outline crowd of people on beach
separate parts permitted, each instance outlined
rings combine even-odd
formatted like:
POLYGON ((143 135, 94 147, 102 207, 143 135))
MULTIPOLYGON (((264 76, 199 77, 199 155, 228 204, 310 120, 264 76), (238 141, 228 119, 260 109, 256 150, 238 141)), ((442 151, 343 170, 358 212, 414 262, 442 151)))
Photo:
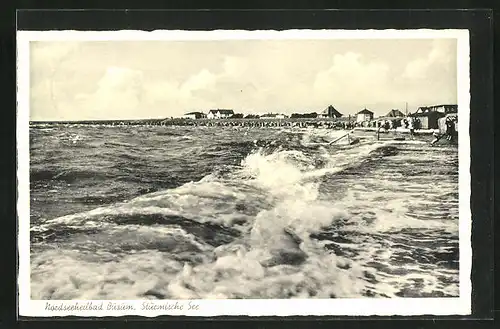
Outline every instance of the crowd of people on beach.
POLYGON ((407 118, 386 119, 369 121, 350 123, 344 123, 344 129, 351 129, 355 127, 381 128, 388 130, 393 129, 400 127, 407 129, 421 129, 422 127, 421 120, 417 117, 405 117, 407 118), (352 127, 345 127, 346 124, 351 124, 352 127))

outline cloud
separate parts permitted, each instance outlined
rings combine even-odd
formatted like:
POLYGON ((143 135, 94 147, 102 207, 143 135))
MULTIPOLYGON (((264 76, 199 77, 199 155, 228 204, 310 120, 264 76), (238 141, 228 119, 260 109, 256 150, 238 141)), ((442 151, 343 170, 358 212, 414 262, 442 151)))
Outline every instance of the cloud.
POLYGON ((144 99, 143 106, 156 113, 158 117, 164 117, 177 116, 192 110, 204 110, 207 108, 213 107, 213 103, 203 97, 199 97, 199 93, 205 90, 209 90, 212 84, 205 80, 206 75, 202 73, 188 82, 181 84, 177 83, 173 80, 154 81, 145 83, 144 94, 144 99))
POLYGON ((116 115, 125 112, 129 112, 139 108, 142 102, 143 90, 143 75, 141 71, 120 67, 108 67, 103 75, 96 84, 97 90, 93 93, 80 93, 75 95, 75 99, 78 103, 81 110, 87 118, 102 118, 111 115, 116 115))
POLYGON ((30 48, 31 56, 33 54, 32 61, 39 62, 46 64, 51 61, 57 61, 65 57, 69 54, 75 51, 80 47, 80 43, 67 41, 68 42, 51 42, 35 41, 31 41, 30 48))
POLYGON ((452 57, 456 56, 456 50, 453 49, 454 45, 452 43, 440 40, 433 40, 431 51, 423 58, 418 58, 408 63, 405 68, 403 73, 403 77, 409 79, 426 79, 434 75, 438 71, 449 68, 451 63, 452 57))
POLYGON ((193 91, 210 89, 214 87, 218 78, 219 77, 208 70, 204 69, 196 74, 188 78, 182 85, 180 89, 181 94, 184 95, 189 96, 193 91))
POLYGON ((49 72, 46 74, 55 74, 55 73, 65 61, 69 60, 78 50, 80 48, 80 44, 76 42, 48 42, 32 41, 30 45, 30 66, 37 69, 31 72, 35 74, 42 74, 45 72, 49 72))
POLYGON ((180 81, 166 77, 159 79, 144 81, 144 106, 160 111, 165 110, 165 117, 170 116, 177 116, 189 110, 202 109, 213 106, 214 104, 200 95, 205 93, 216 94, 216 86, 219 76, 206 69, 202 70, 188 77, 184 81, 180 81))
POLYGON ((389 67, 386 63, 378 62, 369 62, 364 60, 362 55, 352 52, 348 52, 344 54, 338 54, 333 57, 331 66, 326 70, 319 72, 316 76, 314 83, 314 94, 325 103, 332 102, 351 102, 356 99, 374 102, 378 101, 385 97, 388 86, 388 75, 389 67))
POLYGON ((151 107, 158 108, 162 107, 169 109, 168 114, 175 116, 190 110, 206 110, 207 108, 232 106, 236 103, 241 103, 241 99, 236 96, 244 90, 250 95, 249 91, 255 91, 255 87, 250 83, 240 81, 243 75, 247 73, 248 65, 247 60, 234 56, 225 56, 223 60, 222 71, 215 73, 207 69, 203 69, 187 78, 179 83, 175 80, 164 77, 163 79, 146 83, 146 97, 151 107))
POLYGON ((223 71, 222 76, 228 76, 241 77, 242 75, 247 73, 249 66, 248 61, 245 59, 240 57, 232 56, 225 56, 224 58, 223 71))

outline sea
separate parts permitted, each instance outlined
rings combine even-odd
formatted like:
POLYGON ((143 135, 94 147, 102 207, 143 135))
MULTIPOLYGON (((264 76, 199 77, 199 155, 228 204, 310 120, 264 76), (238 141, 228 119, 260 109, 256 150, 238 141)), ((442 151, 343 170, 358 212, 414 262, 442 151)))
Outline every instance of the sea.
POLYGON ((355 145, 342 141, 329 145, 330 141, 346 133, 341 130, 305 128, 185 127, 146 126, 65 125, 39 124, 30 126, 30 240, 31 298, 41 300, 234 299, 453 297, 459 296, 458 196, 458 145, 445 141, 431 146, 427 137, 397 140, 386 134, 378 141, 373 133, 361 134, 355 145))

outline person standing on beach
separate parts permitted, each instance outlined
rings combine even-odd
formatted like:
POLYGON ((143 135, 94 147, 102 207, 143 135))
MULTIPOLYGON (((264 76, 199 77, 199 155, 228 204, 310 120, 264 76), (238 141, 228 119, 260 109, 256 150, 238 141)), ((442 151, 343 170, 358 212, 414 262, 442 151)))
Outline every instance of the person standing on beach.
POLYGON ((415 118, 415 122, 414 127, 415 129, 419 129, 423 128, 421 126, 421 122, 419 118, 415 118))
POLYGON ((384 128, 386 131, 387 132, 388 132, 390 128, 390 124, 388 120, 385 120, 384 123, 384 128))
POLYGON ((446 120, 445 125, 446 123, 446 138, 449 142, 450 141, 452 140, 455 133, 455 123, 452 117, 448 117, 446 120))
POLYGON ((408 121, 408 128, 410 132, 410 135, 411 139, 414 139, 414 135, 415 125, 414 118, 412 117, 410 117, 408 121))

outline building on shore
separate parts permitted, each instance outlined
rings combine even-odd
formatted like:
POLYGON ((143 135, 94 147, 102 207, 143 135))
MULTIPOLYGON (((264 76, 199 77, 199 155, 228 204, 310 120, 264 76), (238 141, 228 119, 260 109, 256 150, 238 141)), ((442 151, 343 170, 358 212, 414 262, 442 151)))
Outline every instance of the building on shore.
POLYGON ((183 115, 182 118, 187 119, 199 119, 206 118, 207 116, 207 115, 201 112, 190 112, 183 115))
POLYGON ((402 112, 398 109, 393 109, 387 113, 385 117, 394 118, 400 118, 405 116, 403 112, 402 112))
POLYGON ((458 111, 458 105, 441 105, 427 106, 419 107, 416 112, 412 115, 420 121, 420 128, 425 129, 439 129, 439 120, 444 117, 450 114, 456 114, 458 111))
POLYGON ((336 109, 331 105, 330 105, 318 115, 320 116, 318 117, 325 118, 338 118, 342 117, 342 114, 336 109))
POLYGON ((438 120, 446 116, 446 114, 440 112, 434 111, 431 112, 419 113, 417 113, 413 114, 414 117, 419 120, 421 129, 439 129, 438 120))
POLYGON ((213 109, 208 112, 207 117, 209 119, 217 119, 228 118, 234 115, 234 111, 231 109, 213 109))
POLYGON ((372 120, 374 117, 374 113, 371 111, 365 108, 356 114, 356 122, 363 122, 372 120))

